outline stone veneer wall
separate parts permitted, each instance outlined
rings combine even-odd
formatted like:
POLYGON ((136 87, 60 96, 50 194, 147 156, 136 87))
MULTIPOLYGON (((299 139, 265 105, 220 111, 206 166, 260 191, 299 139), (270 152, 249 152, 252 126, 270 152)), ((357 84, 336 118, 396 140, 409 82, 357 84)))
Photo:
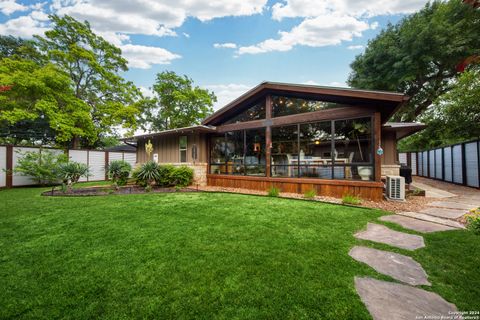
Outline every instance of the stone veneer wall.
POLYGON ((183 165, 192 168, 194 171, 194 176, 193 185, 206 186, 207 184, 207 177, 206 179, 208 163, 174 163, 171 165, 177 166, 181 166, 183 165))
POLYGON ((381 174, 382 178, 384 178, 388 175, 393 176, 399 176, 400 174, 400 165, 390 165, 382 164, 381 167, 381 174))

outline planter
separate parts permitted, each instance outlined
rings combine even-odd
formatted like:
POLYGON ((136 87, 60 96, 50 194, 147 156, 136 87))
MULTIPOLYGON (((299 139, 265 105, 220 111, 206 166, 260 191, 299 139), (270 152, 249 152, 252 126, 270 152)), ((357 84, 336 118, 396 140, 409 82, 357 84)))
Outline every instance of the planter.
POLYGON ((370 181, 372 176, 373 171, 371 167, 358 166, 358 173, 361 178, 361 180, 370 181))

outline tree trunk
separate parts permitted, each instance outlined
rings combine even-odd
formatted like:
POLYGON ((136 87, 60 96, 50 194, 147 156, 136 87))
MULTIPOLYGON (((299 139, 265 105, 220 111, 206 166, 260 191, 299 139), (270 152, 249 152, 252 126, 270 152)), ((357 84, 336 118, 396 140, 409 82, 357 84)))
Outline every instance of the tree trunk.
POLYGON ((71 148, 74 149, 80 149, 80 138, 76 135, 72 138, 71 143, 71 148))

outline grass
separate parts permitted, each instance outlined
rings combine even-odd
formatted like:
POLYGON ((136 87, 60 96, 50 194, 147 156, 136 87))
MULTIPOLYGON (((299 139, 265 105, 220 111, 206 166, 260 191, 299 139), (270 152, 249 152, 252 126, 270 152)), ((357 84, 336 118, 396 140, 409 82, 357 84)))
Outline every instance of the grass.
MULTIPOLYGON (((355 239, 352 234, 384 213, 380 211, 287 199, 229 194, 188 193, 102 196, 96 197, 42 197, 37 187, 0 191, 0 289, 0 318, 40 319, 65 318, 79 319, 110 318, 294 319, 310 318, 365 319, 371 318, 355 291, 353 281, 354 275, 366 275, 391 280, 347 256, 351 247, 362 242, 355 239)), ((423 264, 436 291, 463 310, 479 310, 479 257, 480 238, 464 230, 426 235, 427 248, 407 253, 423 264)))

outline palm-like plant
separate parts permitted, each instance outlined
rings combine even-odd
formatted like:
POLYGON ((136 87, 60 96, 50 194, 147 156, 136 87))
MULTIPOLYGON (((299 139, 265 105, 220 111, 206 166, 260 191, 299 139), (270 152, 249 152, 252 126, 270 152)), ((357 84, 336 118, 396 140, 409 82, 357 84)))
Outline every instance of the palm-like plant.
POLYGON ((116 160, 111 162, 108 166, 107 171, 109 177, 112 181, 115 187, 125 185, 132 169, 131 165, 127 162, 122 160, 116 160))
POLYGON ((60 166, 60 173, 63 183, 67 185, 68 189, 71 191, 74 184, 78 182, 80 178, 89 176, 89 169, 88 165, 81 163, 71 161, 60 166))
POLYGON ((152 186, 155 185, 156 181, 160 180, 161 177, 160 172, 160 167, 156 162, 152 161, 149 161, 143 164, 134 171, 133 175, 137 182, 137 183, 148 186, 152 186))

